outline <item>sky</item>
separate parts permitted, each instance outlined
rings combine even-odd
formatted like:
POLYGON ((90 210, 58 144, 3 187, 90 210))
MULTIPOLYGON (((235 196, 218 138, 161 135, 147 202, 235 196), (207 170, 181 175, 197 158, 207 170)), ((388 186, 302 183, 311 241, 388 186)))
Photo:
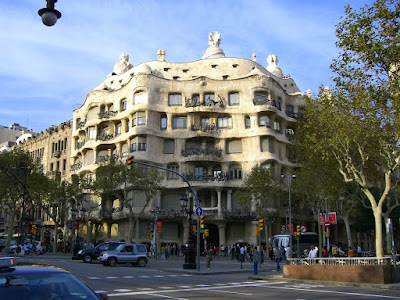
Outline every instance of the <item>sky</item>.
POLYGON ((46 6, 46 0, 0 0, 0 125, 7 127, 14 122, 38 132, 73 118, 73 110, 83 105, 87 94, 103 81, 112 70, 122 52, 130 55, 129 61, 134 66, 144 62, 157 60, 157 51, 163 48, 166 52, 166 60, 170 62, 187 62, 201 59, 208 46, 208 32, 217 31, 221 34, 221 46, 227 57, 238 57, 252 59, 252 54, 256 53, 258 62, 266 68, 268 54, 278 55, 279 65, 285 75, 290 74, 301 91, 306 93, 309 88, 315 94, 320 86, 331 85, 333 74, 329 67, 332 61, 338 54, 335 44, 335 26, 344 15, 345 7, 348 3, 355 9, 373 1, 346 0, 290 0, 280 1, 258 0, 58 0, 54 7, 63 14, 53 27, 44 26, 37 11, 46 6))

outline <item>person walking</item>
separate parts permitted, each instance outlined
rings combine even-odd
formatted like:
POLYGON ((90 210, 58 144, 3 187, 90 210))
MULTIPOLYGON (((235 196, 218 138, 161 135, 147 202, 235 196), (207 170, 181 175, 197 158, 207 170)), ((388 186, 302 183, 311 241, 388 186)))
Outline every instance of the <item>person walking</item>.
POLYGON ((212 250, 214 250, 210 247, 208 251, 206 253, 206 268, 209 269, 210 269, 210 264, 212 260, 212 250))
POLYGON ((281 251, 277 245, 274 250, 274 255, 277 266, 277 271, 281 270, 280 269, 281 253, 281 251))
POLYGON ((253 262, 254 270, 254 274, 258 274, 258 266, 260 259, 260 253, 256 246, 254 246, 253 251, 253 262))

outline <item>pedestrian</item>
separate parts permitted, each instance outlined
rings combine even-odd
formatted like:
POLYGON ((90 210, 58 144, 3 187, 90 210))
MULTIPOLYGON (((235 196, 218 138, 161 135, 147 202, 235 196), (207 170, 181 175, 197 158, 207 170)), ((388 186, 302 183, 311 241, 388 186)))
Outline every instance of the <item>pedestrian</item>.
POLYGON ((336 245, 332 245, 331 249, 332 255, 333 257, 337 257, 337 249, 336 245))
POLYGON ((318 248, 316 246, 312 245, 310 248, 312 249, 309 251, 308 258, 317 258, 318 254, 318 248))
POLYGON ((324 246, 322 252, 322 256, 324 257, 328 257, 329 255, 329 253, 326 246, 324 246))
POLYGON ((244 262, 245 256, 245 247, 242 245, 240 249, 240 261, 243 262, 244 262))
POLYGON ((254 274, 258 274, 258 266, 260 259, 260 252, 258 251, 256 246, 254 246, 253 251, 253 260, 254 274))
POLYGON ((354 257, 354 252, 352 248, 350 247, 348 251, 348 256, 350 257, 354 257))
POLYGON ((206 268, 209 269, 210 269, 210 264, 212 260, 212 250, 214 250, 210 247, 208 251, 206 253, 206 268))
POLYGON ((357 255, 358 257, 362 257, 362 250, 360 245, 358 243, 357 250, 357 255))
POLYGON ((281 270, 280 269, 280 265, 279 264, 281 260, 281 251, 278 246, 277 244, 274 250, 274 255, 277 266, 277 271, 281 270))

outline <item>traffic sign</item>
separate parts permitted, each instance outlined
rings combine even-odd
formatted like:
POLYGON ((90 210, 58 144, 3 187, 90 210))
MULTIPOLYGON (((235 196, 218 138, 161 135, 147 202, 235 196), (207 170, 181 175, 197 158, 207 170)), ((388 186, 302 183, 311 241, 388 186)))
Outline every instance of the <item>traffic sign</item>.
POLYGON ((203 215, 203 209, 201 207, 197 207, 195 211, 196 215, 199 216, 203 215))
POLYGON ((157 229, 157 233, 161 233, 162 231, 162 222, 161 221, 157 221, 156 225, 157 229))
POLYGON ((302 225, 300 229, 302 233, 308 232, 307 231, 307 229, 305 225, 303 225, 303 227, 302 225))

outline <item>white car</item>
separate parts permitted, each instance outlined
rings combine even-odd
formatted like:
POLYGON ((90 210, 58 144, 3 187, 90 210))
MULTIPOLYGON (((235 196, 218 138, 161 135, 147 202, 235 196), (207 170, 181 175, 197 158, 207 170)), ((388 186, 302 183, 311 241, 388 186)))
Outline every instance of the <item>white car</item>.
MULTIPOLYGON (((44 253, 44 249, 40 241, 34 241, 34 247, 32 248, 35 248, 35 254, 39 255, 44 253)), ((19 245, 15 244, 15 245, 10 246, 9 251, 10 252, 15 254, 18 253, 18 249, 19 245)), ((22 245, 21 247, 23 247, 22 245)))

